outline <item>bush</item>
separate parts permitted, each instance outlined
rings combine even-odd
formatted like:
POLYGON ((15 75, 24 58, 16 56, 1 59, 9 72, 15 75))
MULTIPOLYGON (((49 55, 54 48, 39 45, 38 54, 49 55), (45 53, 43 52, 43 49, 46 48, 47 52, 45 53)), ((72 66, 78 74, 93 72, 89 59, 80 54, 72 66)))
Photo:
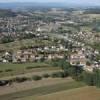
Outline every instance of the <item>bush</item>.
POLYGON ((64 78, 65 76, 64 72, 54 72, 56 73, 52 73, 51 77, 54 78, 64 78))
POLYGON ((30 66, 28 67, 25 68, 27 69, 33 69, 35 67, 30 66))
POLYGON ((0 74, 1 73, 4 71, 0 70, 0 74))
POLYGON ((41 75, 45 78, 47 78, 51 76, 48 74, 45 74, 41 75))
MULTIPOLYGON (((28 69, 32 69, 37 68, 41 68, 43 66, 29 66, 25 68, 28 69)), ((45 66, 44 65, 44 67, 45 67, 45 66)))
POLYGON ((5 72, 10 72, 14 70, 11 69, 6 69, 5 72))
POLYGON ((42 78, 42 77, 37 75, 35 75, 31 78, 36 81, 43 79, 42 78))
POLYGON ((64 72, 64 77, 68 77, 69 76, 68 72, 64 72))
POLYGON ((15 82, 19 83, 27 81, 29 79, 26 77, 17 77, 11 80, 14 82, 15 82))
POLYGON ((52 73, 51 76, 53 78, 57 78, 57 73, 52 73))

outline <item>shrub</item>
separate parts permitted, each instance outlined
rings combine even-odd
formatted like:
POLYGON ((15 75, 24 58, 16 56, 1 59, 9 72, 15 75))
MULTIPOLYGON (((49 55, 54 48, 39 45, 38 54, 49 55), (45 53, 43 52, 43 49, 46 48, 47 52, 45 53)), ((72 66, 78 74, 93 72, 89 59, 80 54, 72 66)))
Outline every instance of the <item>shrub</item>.
POLYGON ((30 66, 28 67, 25 68, 27 69, 33 69, 35 67, 30 66))
POLYGON ((42 78, 42 77, 37 75, 35 75, 31 78, 36 81, 43 79, 42 78))
POLYGON ((28 69, 32 69, 37 68, 41 68, 43 66, 29 66, 25 68, 28 69))
POLYGON ((0 74, 1 73, 4 71, 0 70, 0 74))
POLYGON ((62 72, 54 72, 56 73, 52 73, 51 77, 53 78, 57 78, 58 77, 63 78, 64 77, 64 73, 62 72))
POLYGON ((17 77, 11 80, 18 83, 19 83, 27 81, 29 79, 26 77, 17 77))
POLYGON ((5 72, 10 72, 14 70, 11 69, 6 69, 5 72))
POLYGON ((64 78, 65 77, 64 72, 58 72, 57 75, 58 73, 58 77, 64 78))
POLYGON ((50 75, 46 73, 46 74, 41 75, 45 78, 51 77, 50 76, 50 75))
POLYGON ((64 73, 64 77, 68 77, 69 76, 68 72, 65 71, 64 73))
POLYGON ((52 78, 56 78, 57 77, 57 73, 52 73, 51 76, 52 78))

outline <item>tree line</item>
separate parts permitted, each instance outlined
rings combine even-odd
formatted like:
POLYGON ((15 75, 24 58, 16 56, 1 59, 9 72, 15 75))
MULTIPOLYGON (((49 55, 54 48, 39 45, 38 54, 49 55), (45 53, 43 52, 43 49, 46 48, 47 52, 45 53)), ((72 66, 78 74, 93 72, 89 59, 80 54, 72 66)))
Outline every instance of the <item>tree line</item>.
MULTIPOLYGON (((65 71, 63 72, 67 74, 77 81, 81 81, 85 83, 90 86, 95 86, 100 88, 100 69, 94 69, 93 72, 88 72, 82 69, 84 68, 81 66, 73 66, 69 64, 71 63, 67 62, 65 61, 67 60, 62 59, 64 60, 58 60, 58 64, 56 60, 56 65, 60 67, 65 71)), ((55 62, 54 63, 55 65, 55 62)))

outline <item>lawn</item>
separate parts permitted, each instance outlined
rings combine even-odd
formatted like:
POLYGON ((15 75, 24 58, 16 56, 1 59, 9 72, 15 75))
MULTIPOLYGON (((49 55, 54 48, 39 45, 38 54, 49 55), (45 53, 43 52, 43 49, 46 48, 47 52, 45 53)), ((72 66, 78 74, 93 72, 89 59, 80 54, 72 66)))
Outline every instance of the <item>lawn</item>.
MULTIPOLYGON (((46 86, 39 87, 27 90, 19 92, 8 94, 1 96, 0 97, 1 100, 37 100, 33 98, 36 96, 40 96, 49 94, 59 92, 66 90, 75 89, 76 88, 83 87, 86 85, 80 82, 73 81, 69 82, 68 83, 66 79, 66 82, 62 83, 55 84, 46 86), (27 97, 31 98, 32 95, 32 99, 27 99, 29 98, 27 97)), ((43 99, 46 100, 48 99, 43 99)), ((52 99, 55 100, 57 99, 52 99)))

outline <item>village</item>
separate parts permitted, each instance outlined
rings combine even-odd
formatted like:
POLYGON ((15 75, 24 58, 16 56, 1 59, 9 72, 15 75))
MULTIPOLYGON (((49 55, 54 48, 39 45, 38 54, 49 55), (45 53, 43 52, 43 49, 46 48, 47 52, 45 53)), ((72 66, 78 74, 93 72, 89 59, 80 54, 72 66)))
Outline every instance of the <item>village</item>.
POLYGON ((99 34, 94 34, 94 31, 84 29, 86 30, 80 29, 84 27, 77 28, 77 26, 86 22, 86 23, 90 23, 94 22, 94 19, 89 18, 86 16, 83 17, 84 13, 84 11, 72 11, 71 13, 67 11, 60 9, 53 8, 46 12, 40 11, 36 11, 28 13, 25 15, 19 13, 16 17, 4 18, 0 18, 0 42, 3 43, 8 43, 18 41, 25 39, 31 39, 31 41, 36 41, 40 40, 41 46, 36 43, 29 46, 23 46, 14 50, 11 47, 11 50, 4 50, 2 47, 0 50, 1 51, 0 56, 0 63, 18 63, 35 62, 42 61, 42 62, 51 60, 56 59, 66 59, 66 61, 70 62, 71 65, 76 65, 83 66, 84 69, 89 71, 93 71, 94 68, 100 68, 100 52, 97 48, 92 48, 91 44, 100 41, 99 34), (44 41, 47 42, 52 42, 49 44, 45 44, 44 41), (63 41, 63 42, 60 41, 64 40, 63 41), (56 35, 56 40, 55 38, 56 35), (7 40, 5 39, 8 38, 7 40))
POLYGON ((51 61, 55 59, 66 59, 66 61, 70 62, 71 65, 75 65, 82 66, 85 70, 92 71, 93 71, 94 68, 100 68, 100 59, 98 58, 100 55, 99 51, 97 50, 95 50, 88 46, 84 46, 83 44, 75 42, 74 43, 71 41, 63 41, 65 42, 64 44, 66 45, 62 45, 60 40, 59 39, 55 41, 58 41, 56 45, 56 42, 54 45, 48 46, 42 45, 40 46, 36 45, 38 46, 33 46, 26 48, 22 48, 19 50, 11 52, 12 51, 7 51, 3 53, 2 54, 0 57, 0 62, 3 63, 19 63, 34 62, 38 62, 51 61))
POLYGON ((68 1, 64 0, 38 0, 34 2, 28 2, 33 0, 1 0, 0 3, 0 100, 68 100, 100 100, 100 41, 100 8, 97 3, 94 7, 96 1, 92 4, 93 0, 89 3, 84 4, 85 1, 88 2, 88 1, 84 0, 84 2, 77 0, 68 1), (72 3, 67 3, 70 2, 72 3))

